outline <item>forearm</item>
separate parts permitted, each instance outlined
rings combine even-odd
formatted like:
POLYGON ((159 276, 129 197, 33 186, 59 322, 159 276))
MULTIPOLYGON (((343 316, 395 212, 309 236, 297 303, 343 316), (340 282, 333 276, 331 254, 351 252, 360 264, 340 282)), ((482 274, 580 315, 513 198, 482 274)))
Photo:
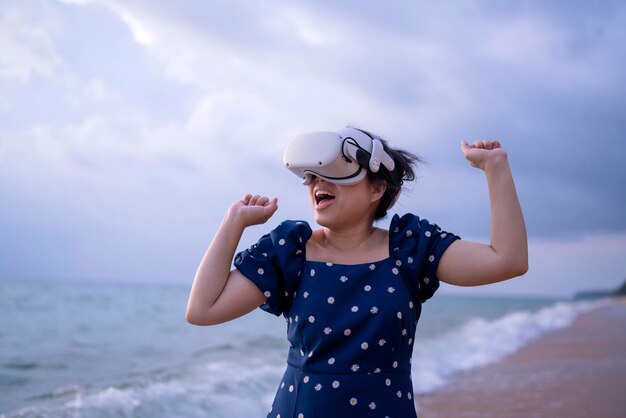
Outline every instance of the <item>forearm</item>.
POLYGON ((490 199, 491 213, 490 244, 507 270, 510 269, 511 275, 515 276, 523 274, 528 270, 528 254, 526 230, 523 216, 507 157, 505 154, 492 160, 485 167, 490 199))
POLYGON ((221 225, 201 261, 194 278, 187 307, 187 317, 197 316, 211 307, 217 300, 225 286, 229 276, 233 257, 244 230, 244 226, 228 211, 221 225))

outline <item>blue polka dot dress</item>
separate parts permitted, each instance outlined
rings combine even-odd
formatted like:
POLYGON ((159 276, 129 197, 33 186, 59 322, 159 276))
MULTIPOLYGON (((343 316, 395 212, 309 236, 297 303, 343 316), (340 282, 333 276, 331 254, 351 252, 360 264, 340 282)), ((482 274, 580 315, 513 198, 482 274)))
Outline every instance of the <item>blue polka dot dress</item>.
POLYGON ((273 403, 267 416, 273 418, 366 417, 408 418, 416 417, 411 376, 411 360, 417 322, 421 311, 421 304, 431 297, 440 285, 435 273, 440 258, 448 246, 459 237, 441 230, 438 226, 411 214, 394 216, 390 224, 389 257, 375 262, 352 265, 336 264, 306 260, 305 246, 312 233, 308 223, 300 221, 285 221, 250 248, 236 255, 235 266, 263 292, 267 298, 261 309, 286 319, 290 345, 286 370, 280 383, 273 403))

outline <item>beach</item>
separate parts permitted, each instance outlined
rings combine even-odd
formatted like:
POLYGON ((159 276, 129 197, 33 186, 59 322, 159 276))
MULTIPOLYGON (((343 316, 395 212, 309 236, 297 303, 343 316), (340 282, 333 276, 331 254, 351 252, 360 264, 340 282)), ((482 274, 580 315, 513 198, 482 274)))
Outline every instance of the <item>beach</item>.
POLYGON ((626 299, 616 299, 607 305, 579 315, 570 326, 544 335, 496 363, 454 375, 446 385, 436 391, 416 396, 419 418, 478 417, 594 417, 613 418, 626 417, 626 299))

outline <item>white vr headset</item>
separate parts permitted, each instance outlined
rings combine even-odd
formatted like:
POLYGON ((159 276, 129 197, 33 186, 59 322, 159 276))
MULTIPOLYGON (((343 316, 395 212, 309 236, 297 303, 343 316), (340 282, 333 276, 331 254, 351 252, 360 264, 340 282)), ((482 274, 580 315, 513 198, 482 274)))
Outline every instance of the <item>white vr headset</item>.
POLYGON ((357 184, 367 175, 367 168, 374 173, 378 172, 381 164, 390 172, 394 170, 395 166, 394 159, 385 151, 381 141, 356 128, 347 127, 337 132, 314 132, 301 135, 293 139, 288 145, 284 153, 283 160, 286 167, 303 180, 303 184, 308 185, 314 176, 336 184, 347 185, 357 184))

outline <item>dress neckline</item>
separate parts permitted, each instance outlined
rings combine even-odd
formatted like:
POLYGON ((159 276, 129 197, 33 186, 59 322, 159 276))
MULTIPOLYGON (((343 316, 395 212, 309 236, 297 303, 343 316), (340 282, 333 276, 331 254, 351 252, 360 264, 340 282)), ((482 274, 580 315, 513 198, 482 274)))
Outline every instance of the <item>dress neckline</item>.
MULTIPOLYGON (((398 215, 394 215, 390 222, 388 233, 389 234, 388 241, 388 257, 374 261, 350 264, 342 263, 336 263, 318 260, 311 260, 307 259, 306 245, 311 236, 305 239, 302 243, 302 256, 305 262, 317 264, 325 264, 329 266, 352 267, 376 265, 384 263, 394 259, 393 254, 395 253, 396 241, 397 237, 396 235, 398 231, 397 224, 399 217, 398 215)), ((309 231, 312 235, 313 231, 308 222, 304 221, 298 221, 298 223, 303 224, 309 231)))
POLYGON ((314 260, 309 260, 305 258, 306 263, 324 264, 330 267, 334 266, 347 267, 369 266, 374 265, 378 265, 386 262, 393 257, 389 256, 385 258, 375 261, 359 263, 348 264, 344 263, 338 263, 322 261, 314 260))

